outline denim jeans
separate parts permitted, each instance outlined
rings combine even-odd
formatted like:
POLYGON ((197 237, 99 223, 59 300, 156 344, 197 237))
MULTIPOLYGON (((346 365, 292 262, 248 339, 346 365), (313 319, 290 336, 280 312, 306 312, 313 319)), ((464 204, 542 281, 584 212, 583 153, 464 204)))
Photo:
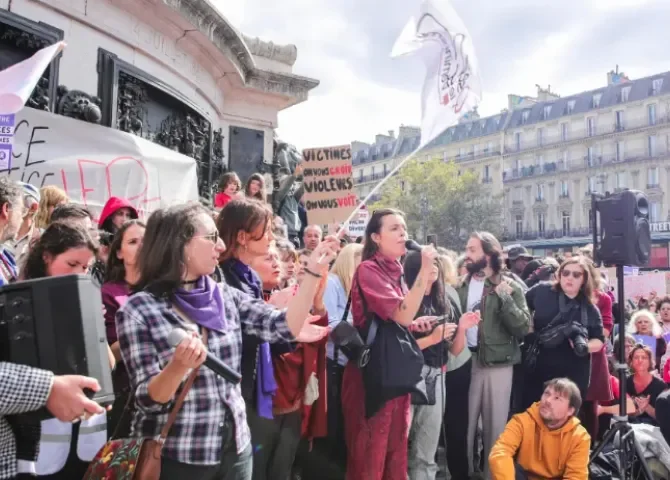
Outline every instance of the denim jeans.
MULTIPOLYGON (((409 480, 434 480, 438 471, 438 466, 435 460, 443 420, 445 401, 445 395, 444 375, 440 374, 437 381, 435 392, 436 401, 435 405, 412 405, 409 439, 408 468, 408 474, 409 480)), ((424 365, 423 369, 438 370, 424 365)))
POLYGON ((160 480, 251 480, 253 463, 252 450, 251 443, 238 455, 234 434, 234 429, 232 426, 224 434, 221 463, 217 465, 208 466, 185 464, 163 457, 161 463, 161 473, 160 480))

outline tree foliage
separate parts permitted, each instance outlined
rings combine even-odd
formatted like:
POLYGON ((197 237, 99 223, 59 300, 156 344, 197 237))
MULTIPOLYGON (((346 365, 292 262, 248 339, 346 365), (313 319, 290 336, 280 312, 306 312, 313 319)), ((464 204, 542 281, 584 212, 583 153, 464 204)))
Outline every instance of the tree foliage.
POLYGON ((382 187, 381 200, 370 207, 373 209, 387 207, 397 208, 405 212, 409 231, 411 235, 422 240, 421 233, 437 234, 439 245, 459 251, 463 248, 470 233, 474 231, 488 231, 498 236, 502 230, 502 196, 493 196, 489 188, 481 183, 476 174, 468 170, 460 171, 458 165, 453 162, 444 163, 439 157, 428 161, 411 160, 392 178, 382 187), (428 232, 423 231, 424 226, 428 232))

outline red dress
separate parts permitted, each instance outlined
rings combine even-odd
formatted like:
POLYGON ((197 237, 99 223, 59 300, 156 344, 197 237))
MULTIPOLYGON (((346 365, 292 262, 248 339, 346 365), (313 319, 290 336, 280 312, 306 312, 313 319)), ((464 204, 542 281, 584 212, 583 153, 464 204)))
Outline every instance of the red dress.
MULTIPOLYGON (((347 451, 347 480, 407 480, 407 462, 410 398, 409 394, 389 401, 370 419, 365 419, 365 392, 361 371, 350 361, 344 371, 342 387, 342 403, 347 451)), ((359 289, 362 290, 368 310, 383 319, 389 319, 405 297, 406 289, 402 280, 402 267, 399 262, 385 257, 378 253, 372 258, 361 263, 354 276, 352 287, 352 302, 351 309, 355 327, 361 327, 365 325, 364 311, 359 289)))
MULTIPOLYGON (((585 400, 589 401, 606 402, 611 401, 613 398, 609 380, 610 374, 608 366, 605 346, 600 350, 602 351, 591 353, 591 373, 589 386, 585 400)), ((598 299, 597 307, 602 316, 603 328, 611 333, 613 328, 612 301, 607 293, 599 292, 597 294, 598 299)))

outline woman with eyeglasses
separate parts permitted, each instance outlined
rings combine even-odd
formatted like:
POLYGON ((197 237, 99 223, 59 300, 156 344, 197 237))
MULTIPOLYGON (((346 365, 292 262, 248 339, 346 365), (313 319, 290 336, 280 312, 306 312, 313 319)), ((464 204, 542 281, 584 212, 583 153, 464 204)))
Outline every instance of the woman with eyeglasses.
POLYGON ((526 295, 528 306, 533 314, 533 332, 526 338, 526 342, 539 341, 539 352, 534 367, 527 369, 523 396, 524 410, 541 398, 545 382, 555 378, 567 378, 576 383, 584 399, 589 385, 591 362, 590 354, 602 350, 604 340, 604 333, 601 315, 596 306, 595 282, 599 278, 591 261, 582 255, 565 260, 557 272, 557 279, 553 282, 543 282, 530 289, 526 295))
MULTIPOLYGON (((197 203, 156 210, 149 218, 138 258, 139 276, 132 295, 117 314, 117 330, 122 354, 135 396, 135 407, 132 435, 139 438, 156 438, 165 424, 189 374, 204 363, 208 351, 235 371, 242 371, 243 383, 248 382, 243 364, 243 335, 258 338, 260 342, 294 341, 301 338, 315 341, 324 337, 328 330, 306 323, 319 280, 336 252, 336 243, 325 240, 308 267, 316 275, 307 277, 286 309, 281 310, 224 283, 217 283, 210 278, 226 248, 208 211, 197 203), (175 349, 170 346, 169 335, 177 327, 191 333, 175 349)), ((164 443, 161 458, 161 480, 250 480, 253 460, 251 442, 242 387, 225 380, 204 366, 197 371, 191 388, 164 443)), ((242 230, 233 243, 239 248, 240 242, 247 244, 251 240, 242 230)), ((255 240, 262 236, 262 229, 252 232, 255 240)))

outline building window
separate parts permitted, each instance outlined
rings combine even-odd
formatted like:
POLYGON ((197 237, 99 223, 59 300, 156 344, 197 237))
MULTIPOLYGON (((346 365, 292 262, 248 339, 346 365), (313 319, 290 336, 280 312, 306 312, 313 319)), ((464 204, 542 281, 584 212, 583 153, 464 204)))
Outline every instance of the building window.
POLYGON ((522 168, 521 159, 518 159, 518 158, 514 160, 514 169, 518 171, 522 168))
POLYGON ((587 148, 587 153, 586 158, 587 166, 590 167, 594 166, 595 162, 595 150, 593 146, 587 148))
POLYGON ((648 175, 647 188, 649 188, 654 187, 659 185, 659 171, 658 167, 652 167, 648 169, 648 175))
POLYGON ((587 193, 589 194, 598 192, 597 191, 597 177, 593 176, 588 178, 588 189, 587 193))
POLYGON ((568 123, 562 123, 561 126, 561 141, 567 141, 568 139, 568 134, 569 132, 568 127, 569 127, 568 123))
POLYGON ((615 188, 621 189, 626 188, 626 172, 624 171, 620 171, 615 174, 615 188))
POLYGON ((649 212, 649 216, 650 222, 659 222, 661 218, 661 203, 659 202, 651 202, 649 206, 650 208, 649 212))
POLYGON ((629 102, 628 101, 629 95, 631 88, 632 87, 628 86, 622 88, 621 93, 620 99, 621 103, 629 102))
POLYGON ((656 156, 656 135, 652 135, 648 137, 648 157, 652 157, 656 156))
POLYGON ((566 171, 569 167, 569 153, 567 150, 563 150, 565 151, 562 151, 559 163, 563 163, 559 166, 566 171))
POLYGON ((620 162, 624 161, 625 157, 625 145, 624 141, 618 141, 616 145, 616 162, 620 162))
POLYGON ((564 180, 562 180, 560 186, 560 196, 565 198, 569 197, 569 185, 568 181, 564 180))
POLYGON ((552 106, 550 105, 544 107, 544 120, 547 120, 549 117, 551 112, 552 106))
POLYGON ((460 147, 459 150, 458 156, 460 157, 464 157, 466 153, 465 148, 466 147, 460 147))
POLYGON ((575 100, 569 100, 567 104, 567 114, 572 114, 574 110, 575 104, 575 100))
POLYGON ((537 131, 537 146, 542 146, 543 144, 543 128, 538 128, 537 131))
POLYGON ((489 141, 487 147, 487 151, 489 152, 493 152, 493 142, 491 141, 489 141))
POLYGON ((543 235, 545 231, 545 215, 542 213, 538 213, 537 218, 537 226, 539 235, 543 235))
POLYGON ((596 126, 595 117, 587 117, 587 135, 590 137, 595 135, 596 133, 596 126))
POLYGON ((602 94, 600 93, 596 94, 594 94, 592 98, 592 107, 595 108, 600 108, 600 101, 602 97, 602 94))
POLYGON ((384 164, 383 169, 384 176, 388 175, 387 174, 388 165, 386 164, 384 164))
POLYGON ((515 224, 516 236, 520 238, 523 234, 523 216, 521 215, 516 215, 515 220, 515 224))
POLYGON ((490 178, 490 167, 489 165, 485 165, 484 168, 484 178, 485 180, 489 180, 490 178))
POLYGON ((589 209, 588 212, 589 234, 592 234, 593 232, 593 224, 594 226, 593 217, 593 213, 592 209, 589 209))
POLYGON ((528 110, 526 110, 522 112, 522 124, 526 124, 529 118, 530 111, 528 110))
POLYGON ((544 165, 544 162, 543 155, 538 155, 538 157, 536 159, 536 166, 540 168, 541 170, 544 165))
POLYGON ((517 187, 515 190, 515 194, 514 201, 518 202, 522 202, 523 200, 523 192, 521 187, 517 187))
POLYGON ((539 201, 543 201, 544 199, 544 184, 538 184, 537 187, 537 191, 536 200, 539 201))
POLYGON ((648 124, 651 125, 656 125, 657 122, 656 117, 656 104, 651 104, 647 106, 648 120, 648 124))
POLYGON ((624 129, 624 112, 623 110, 620 110, 616 111, 615 116, 616 121, 615 126, 616 131, 620 131, 624 129))
POLYGON ((521 132, 516 132, 515 135, 515 146, 517 151, 521 149, 521 132))
POLYGON ((568 212, 563 212, 562 215, 562 232, 563 236, 568 236, 570 233, 570 213, 568 212))
POLYGON ((473 157, 478 155, 478 145, 476 144, 472 146, 472 153, 473 157))
POLYGON ((657 95, 660 93, 663 83, 663 79, 661 78, 659 79, 654 79, 652 83, 652 90, 651 94, 653 95, 657 95))
POLYGON ((363 182, 364 173, 364 169, 360 169, 359 172, 359 181, 363 182))

